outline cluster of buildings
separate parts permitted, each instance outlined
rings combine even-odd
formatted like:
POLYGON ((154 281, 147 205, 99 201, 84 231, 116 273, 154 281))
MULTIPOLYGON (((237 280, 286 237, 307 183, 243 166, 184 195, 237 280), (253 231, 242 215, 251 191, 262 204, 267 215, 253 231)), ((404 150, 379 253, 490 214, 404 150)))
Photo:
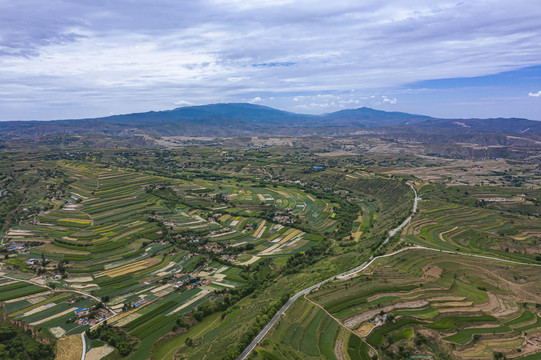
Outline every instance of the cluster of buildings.
POLYGON ((189 242, 193 243, 197 243, 200 242, 201 238, 199 237, 194 236, 190 236, 189 241, 189 242))
POLYGON ((273 221, 284 224, 291 224, 295 223, 295 220, 289 216, 288 215, 280 214, 275 214, 273 218, 273 221))
POLYGON ((8 245, 8 250, 15 251, 25 251, 26 249, 25 244, 23 243, 10 243, 9 247, 8 245))
POLYGON ((102 308, 92 311, 88 308, 80 308, 74 311, 75 315, 79 318, 75 322, 81 325, 87 325, 92 326, 106 319, 109 313, 108 309, 102 308))
POLYGON ((74 211, 78 209, 81 205, 72 203, 73 202, 68 202, 63 206, 62 210, 69 211, 74 211))
POLYGON ((369 321, 369 322, 373 323, 377 326, 384 325, 388 317, 388 314, 378 314, 374 319, 369 321))
POLYGON ((41 264, 42 260, 42 259, 35 258, 31 258, 31 259, 26 260, 26 264, 29 265, 36 265, 41 264))
POLYGON ((236 260, 236 255, 230 255, 225 254, 221 255, 221 258, 226 261, 232 261, 236 260))
POLYGON ((217 254, 221 254, 223 251, 223 245, 221 245, 217 243, 211 242, 209 242, 202 246, 199 246, 198 250, 204 250, 217 254))
POLYGON ((231 231, 231 228, 227 227, 224 227, 217 230, 214 230, 210 232, 209 231, 209 235, 215 235, 223 233, 230 231, 231 231))
POLYGON ((149 301, 143 296, 142 295, 139 299, 134 301, 129 304, 131 308, 132 307, 137 307, 147 303, 149 301))
POLYGON ((526 339, 526 349, 537 349, 541 347, 541 335, 535 335, 526 339))

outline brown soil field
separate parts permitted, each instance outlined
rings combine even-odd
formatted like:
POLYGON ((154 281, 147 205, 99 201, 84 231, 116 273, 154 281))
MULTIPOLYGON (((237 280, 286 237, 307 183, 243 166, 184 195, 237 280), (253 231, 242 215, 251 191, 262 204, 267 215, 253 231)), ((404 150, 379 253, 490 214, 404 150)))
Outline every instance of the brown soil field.
POLYGON ((56 352, 56 356, 55 360, 80 360, 82 355, 83 345, 81 335, 74 335, 58 339, 57 344, 56 352))

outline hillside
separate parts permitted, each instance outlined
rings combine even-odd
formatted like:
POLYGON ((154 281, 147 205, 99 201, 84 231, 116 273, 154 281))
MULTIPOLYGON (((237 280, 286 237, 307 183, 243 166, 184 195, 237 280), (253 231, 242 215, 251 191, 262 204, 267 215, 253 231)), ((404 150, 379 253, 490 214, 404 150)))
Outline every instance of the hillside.
POLYGON ((112 116, 100 118, 45 121, 14 121, 0 122, 0 139, 33 138, 51 134, 105 134, 113 136, 130 136, 136 134, 144 134, 164 136, 236 136, 269 135, 297 136, 316 135, 337 136, 361 134, 433 134, 454 135, 478 133, 483 134, 511 133, 530 134, 541 132, 541 122, 524 119, 510 118, 484 119, 438 119, 426 116, 397 112, 388 112, 367 108, 349 109, 321 115, 300 114, 279 110, 264 106, 244 103, 229 103, 184 107, 163 111, 157 111, 112 116))

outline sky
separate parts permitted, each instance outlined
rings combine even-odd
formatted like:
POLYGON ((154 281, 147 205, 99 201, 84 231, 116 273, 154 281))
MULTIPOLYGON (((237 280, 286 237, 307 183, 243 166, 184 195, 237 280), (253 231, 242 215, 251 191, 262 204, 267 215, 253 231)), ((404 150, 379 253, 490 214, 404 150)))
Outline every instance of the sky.
POLYGON ((45 120, 95 117, 224 102, 249 102, 295 112, 316 114, 365 106, 388 111, 401 111, 447 118, 498 117, 520 117, 541 120, 541 3, 537 0, 477 0, 473 1, 421 0, 332 0, 117 0, 113 1, 95 0, 0 0, 0 120, 45 120))

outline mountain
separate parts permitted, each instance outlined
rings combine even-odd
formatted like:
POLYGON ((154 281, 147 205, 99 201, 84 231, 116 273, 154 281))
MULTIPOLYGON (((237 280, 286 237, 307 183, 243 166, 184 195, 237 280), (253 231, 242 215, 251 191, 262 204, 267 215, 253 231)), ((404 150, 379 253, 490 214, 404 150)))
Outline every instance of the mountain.
POLYGON ((368 127, 377 127, 384 126, 405 125, 414 124, 429 120, 435 119, 428 116, 418 115, 400 112, 389 112, 364 107, 356 109, 350 109, 342 110, 324 115, 325 119, 331 120, 335 122, 338 122, 343 125, 359 126, 362 125, 368 127))
POLYGON ((541 133, 541 122, 524 119, 438 119, 427 116, 396 112, 389 112, 366 108, 344 110, 322 115, 297 114, 264 106, 244 103, 227 103, 185 107, 164 111, 157 111, 111 116, 99 118, 45 121, 16 121, 0 122, 0 138, 6 139, 17 138, 30 138, 53 134, 105 134, 111 136, 130 136, 141 134, 164 136, 238 136, 271 135, 294 136, 317 135, 339 136, 361 134, 410 134, 438 134, 442 136, 454 134, 494 134, 503 133, 526 134, 541 133))
POLYGON ((292 122, 300 124, 309 123, 309 119, 315 119, 320 118, 316 116, 300 114, 279 110, 264 106, 245 103, 229 103, 227 104, 214 104, 198 106, 181 107, 171 110, 155 112, 153 111, 149 112, 123 115, 119 115, 96 119, 84 119, 87 120, 96 120, 119 125, 138 124, 152 122, 180 123, 187 122, 202 124, 227 126, 233 123, 244 123, 269 126, 286 125, 292 122))

